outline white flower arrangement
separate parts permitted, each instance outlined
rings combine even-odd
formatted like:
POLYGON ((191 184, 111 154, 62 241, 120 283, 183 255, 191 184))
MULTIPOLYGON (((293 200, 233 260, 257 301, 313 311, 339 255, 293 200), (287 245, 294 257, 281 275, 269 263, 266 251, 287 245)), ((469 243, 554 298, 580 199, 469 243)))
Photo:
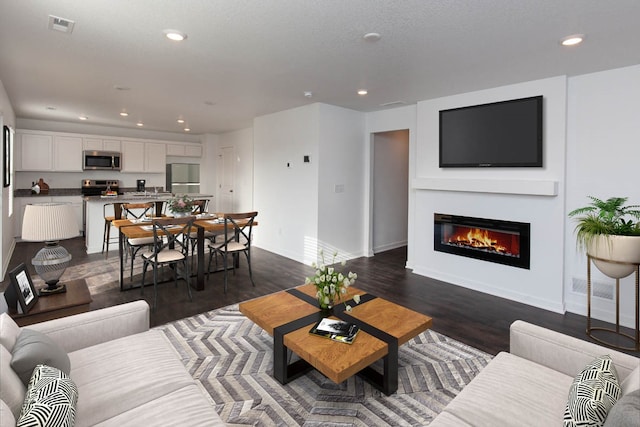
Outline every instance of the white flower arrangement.
MULTIPOLYGON (((320 248, 321 264, 312 263, 311 266, 316 269, 315 276, 305 278, 305 284, 313 283, 317 291, 316 296, 318 299, 319 304, 322 309, 330 308, 341 301, 343 295, 347 293, 347 288, 353 284, 357 278, 357 274, 349 271, 346 275, 336 270, 333 266, 338 253, 334 252, 331 265, 325 265, 324 251, 320 248)), ((354 295, 353 300, 357 305, 360 301, 360 295, 354 295)), ((352 307, 345 303, 346 310, 351 311, 352 307)), ((347 261, 342 261, 340 265, 345 266, 347 261)))

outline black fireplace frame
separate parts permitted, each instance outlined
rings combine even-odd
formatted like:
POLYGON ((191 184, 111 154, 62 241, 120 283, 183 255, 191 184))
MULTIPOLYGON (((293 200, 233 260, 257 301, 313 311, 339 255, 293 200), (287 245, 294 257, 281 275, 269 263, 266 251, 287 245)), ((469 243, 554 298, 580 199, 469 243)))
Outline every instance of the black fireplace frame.
POLYGON ((446 214, 434 213, 434 250, 436 251, 512 266, 525 269, 530 269, 530 223, 461 216, 446 214), (517 233, 520 240, 520 252, 519 257, 504 255, 487 251, 475 250, 457 246, 442 244, 442 224, 453 224, 467 227, 517 233))

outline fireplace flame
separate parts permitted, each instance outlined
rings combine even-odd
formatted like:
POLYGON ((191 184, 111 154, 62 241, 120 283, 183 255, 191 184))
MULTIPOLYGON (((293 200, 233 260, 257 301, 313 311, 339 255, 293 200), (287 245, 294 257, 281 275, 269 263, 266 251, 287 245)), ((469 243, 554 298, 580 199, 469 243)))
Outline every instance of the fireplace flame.
POLYGON ((449 243, 453 243, 457 245, 468 246, 479 249, 486 249, 501 253, 506 253, 507 249, 505 246, 499 245, 497 240, 491 238, 489 231, 490 230, 482 229, 470 229, 466 235, 456 235, 453 239, 449 239, 449 243))

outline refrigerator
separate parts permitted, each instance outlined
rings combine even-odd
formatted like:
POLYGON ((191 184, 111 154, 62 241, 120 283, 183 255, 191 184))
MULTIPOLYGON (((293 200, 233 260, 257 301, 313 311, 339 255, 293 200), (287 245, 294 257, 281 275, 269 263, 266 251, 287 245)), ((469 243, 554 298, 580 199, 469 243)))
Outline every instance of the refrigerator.
POLYGON ((200 177, 199 172, 200 164, 174 163, 166 165, 166 185, 167 191, 177 194, 200 194, 200 177))

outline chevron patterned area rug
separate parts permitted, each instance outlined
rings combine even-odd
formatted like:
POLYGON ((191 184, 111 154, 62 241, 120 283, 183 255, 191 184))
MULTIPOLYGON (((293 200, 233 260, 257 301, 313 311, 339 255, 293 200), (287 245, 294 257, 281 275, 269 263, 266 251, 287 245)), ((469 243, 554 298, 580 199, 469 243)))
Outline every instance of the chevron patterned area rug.
POLYGON ((237 304, 156 327, 164 333, 175 348, 189 372, 211 396, 217 411, 225 422, 234 425, 267 426, 271 425, 292 426, 426 426, 490 360, 490 355, 432 331, 426 331, 399 348, 399 390, 391 396, 386 396, 356 375, 340 384, 335 384, 316 371, 312 371, 283 386, 273 376, 272 337, 239 312, 237 304))

